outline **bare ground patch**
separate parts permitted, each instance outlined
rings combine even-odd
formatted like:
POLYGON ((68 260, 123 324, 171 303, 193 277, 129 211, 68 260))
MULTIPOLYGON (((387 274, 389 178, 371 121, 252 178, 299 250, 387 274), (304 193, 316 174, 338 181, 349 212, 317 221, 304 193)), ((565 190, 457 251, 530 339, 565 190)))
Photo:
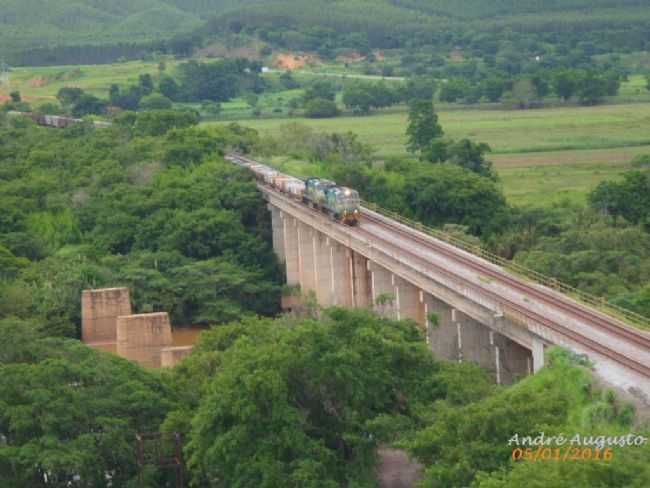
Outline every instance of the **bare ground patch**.
POLYGON ((407 453, 403 450, 386 447, 385 446, 378 449, 379 462, 377 475, 380 488, 413 488, 422 478, 423 466, 410 460, 407 453))
POLYGON ((316 56, 299 54, 283 53, 276 56, 273 63, 273 67, 279 69, 293 70, 315 65, 319 64, 320 60, 316 56))

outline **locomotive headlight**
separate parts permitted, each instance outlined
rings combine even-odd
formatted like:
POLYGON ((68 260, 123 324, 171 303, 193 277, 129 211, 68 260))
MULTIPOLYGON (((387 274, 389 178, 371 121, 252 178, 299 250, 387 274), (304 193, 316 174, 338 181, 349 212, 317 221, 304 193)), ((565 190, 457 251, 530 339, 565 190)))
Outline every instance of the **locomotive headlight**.
POLYGON ((350 190, 345 190, 344 194, 347 196, 349 196, 351 194, 350 190))

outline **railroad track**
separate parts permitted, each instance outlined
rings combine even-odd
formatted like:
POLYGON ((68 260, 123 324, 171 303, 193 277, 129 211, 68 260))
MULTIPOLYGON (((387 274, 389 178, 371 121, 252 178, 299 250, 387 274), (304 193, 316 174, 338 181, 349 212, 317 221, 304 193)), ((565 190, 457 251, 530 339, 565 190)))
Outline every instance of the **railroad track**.
MULTIPOLYGON (((465 286, 478 291, 495 302, 569 339, 650 379, 650 361, 646 361, 644 355, 650 353, 650 334, 630 327, 616 317, 605 314, 544 285, 510 273, 497 264, 428 234, 422 230, 393 219, 366 207, 362 207, 362 224, 348 231, 364 237, 367 242, 381 242, 384 249, 393 249, 397 255, 407 256, 411 263, 416 264, 414 268, 445 276, 465 286), (545 316, 483 283, 473 281, 434 262, 422 253, 413 252, 414 247, 429 251, 482 277, 488 278, 490 284, 494 283, 534 300, 538 304, 553 308, 570 319, 574 319, 585 325, 577 326, 573 328, 545 316), (364 226, 364 222, 372 223, 392 234, 392 239, 386 238, 386 232, 373 232, 370 226, 364 226), (600 340, 594 339, 596 329, 602 333, 600 340), (400 240, 414 244, 410 246, 398 244, 400 240), (630 356, 634 351, 638 357, 630 356), (608 337, 612 341, 602 340, 608 337), (614 342, 620 346, 615 348, 614 342)), ((290 201, 294 205, 321 216, 320 211, 308 207, 265 185, 266 190, 290 201)), ((242 160, 257 163, 249 158, 234 156, 242 160)))
MULTIPOLYGON (((399 235, 479 273, 508 286, 540 302, 558 308, 568 315, 578 318, 628 341, 645 350, 650 351, 650 336, 642 332, 608 320, 599 313, 591 310, 577 302, 572 302, 556 292, 540 289, 539 285, 527 283, 512 276, 488 262, 482 263, 480 258, 472 256, 461 250, 455 249, 450 245, 436 240, 404 225, 364 208, 362 218, 389 229, 399 235)), ((373 240, 381 240, 384 244, 403 254, 407 254, 425 267, 461 282, 466 286, 480 289, 481 293, 560 334, 573 340, 650 378, 650 365, 625 355, 587 336, 588 331, 581 333, 553 321, 499 294, 485 286, 480 285, 451 272, 375 233, 367 231, 361 226, 358 231, 365 233, 373 240)))

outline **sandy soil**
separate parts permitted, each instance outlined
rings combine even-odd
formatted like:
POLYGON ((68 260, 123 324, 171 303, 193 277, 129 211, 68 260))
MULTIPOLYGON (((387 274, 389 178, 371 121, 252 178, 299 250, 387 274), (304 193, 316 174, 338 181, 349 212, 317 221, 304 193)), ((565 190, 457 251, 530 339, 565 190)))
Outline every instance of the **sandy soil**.
POLYGON ((304 67, 314 65, 320 63, 317 57, 310 55, 302 55, 287 53, 276 55, 273 65, 274 68, 281 69, 292 70, 304 68, 304 67))

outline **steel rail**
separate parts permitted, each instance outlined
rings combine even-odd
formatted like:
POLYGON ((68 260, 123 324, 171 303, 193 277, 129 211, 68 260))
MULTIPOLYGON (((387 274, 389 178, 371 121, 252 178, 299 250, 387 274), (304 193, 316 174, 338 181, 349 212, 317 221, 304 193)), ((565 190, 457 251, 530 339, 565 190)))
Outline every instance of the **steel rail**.
POLYGON ((378 214, 436 239, 507 270, 521 278, 538 285, 544 286, 564 296, 570 296, 580 303, 593 307, 606 316, 631 325, 638 329, 650 330, 650 319, 631 311, 609 303, 603 298, 599 298, 535 271, 495 255, 476 245, 468 243, 462 240, 438 230, 427 227, 417 222, 411 221, 394 212, 382 208, 372 203, 364 202, 364 208, 371 210, 378 214))
MULTIPOLYGON (((375 205, 364 202, 362 207, 363 217, 395 232, 418 244, 526 295, 531 296, 545 304, 550 304, 570 316, 584 320, 590 325, 629 341, 650 351, 650 336, 637 329, 629 327, 620 318, 589 307, 580 298, 593 305, 602 305, 598 299, 543 275, 493 255, 478 247, 411 221, 375 205), (577 292, 580 299, 573 301, 561 290, 566 290, 570 293, 577 292), (524 278, 507 272, 507 268, 513 268, 515 273, 523 271, 524 278)), ((382 241, 403 254, 407 254, 418 261, 453 279, 494 299, 496 303, 506 305, 514 311, 619 363, 650 378, 650 366, 627 356, 577 331, 562 325, 459 275, 454 274, 409 250, 399 246, 383 237, 364 229, 363 225, 352 230, 382 241)), ((646 318, 627 310, 609 306, 617 313, 646 325, 646 318)), ((263 164, 248 158, 233 154, 236 159, 254 164, 263 164)), ((286 195, 265 184, 266 190, 286 199, 286 195)), ((291 200, 292 205, 298 205, 310 212, 321 214, 315 210, 291 200)), ((418 268, 413 268, 416 272, 423 273, 418 268)))
MULTIPOLYGON (((576 342, 650 379, 650 366, 615 350, 575 330, 568 328, 529 309, 522 305, 462 276, 456 274, 412 251, 401 247, 394 241, 362 227, 349 227, 348 232, 357 236, 366 235, 362 240, 373 249, 396 260, 401 264, 408 266, 417 273, 429 278, 431 272, 446 276, 468 288, 474 289, 503 306, 544 326, 555 332, 576 342), (397 254, 390 253, 371 243, 379 241, 383 242, 385 247, 394 249, 397 254), (418 263, 418 266, 413 266, 414 262, 407 262, 396 255, 407 255, 418 263)), ((317 216, 324 217, 323 213, 317 209, 306 206, 290 198, 283 193, 268 185, 259 183, 266 191, 286 201, 292 206, 317 216)), ((400 229, 409 239, 413 236, 400 229)))
MULTIPOLYGON (((592 307, 608 319, 613 319, 620 322, 619 327, 632 326, 634 331, 641 329, 650 331, 650 319, 627 309, 608 303, 606 299, 597 297, 512 261, 508 260, 489 252, 481 247, 467 242, 438 230, 430 228, 418 222, 414 222, 392 211, 384 209, 373 203, 367 202, 362 202, 362 209, 371 210, 383 217, 391 219, 400 224, 425 234, 454 247, 509 271, 509 272, 534 284, 543 286, 557 293, 556 299, 562 299, 566 301, 566 297, 571 297, 594 313, 592 307)), ((263 164, 249 158, 233 153, 231 157, 253 164, 263 164)), ((604 320, 601 316, 600 320, 604 320)))
POLYGON ((479 290, 484 295, 526 317, 607 357, 634 370, 642 375, 650 378, 650 366, 627 356, 579 332, 561 325, 499 294, 465 278, 455 274, 407 249, 398 246, 394 242, 360 227, 357 230, 368 235, 374 240, 381 240, 386 244, 420 262, 424 268, 435 269, 436 273, 442 274, 461 282, 465 286, 479 290))
POLYGON ((564 296, 556 292, 552 294, 545 290, 521 280, 501 270, 480 262, 475 256, 468 257, 456 252, 430 238, 428 239, 415 233, 408 233, 386 217, 380 219, 366 211, 362 216, 367 219, 373 220, 381 225, 390 227, 400 234, 423 245, 428 248, 436 251, 444 256, 478 271, 482 274, 505 283, 514 288, 538 299, 545 303, 551 303, 569 314, 580 318, 634 342, 638 345, 650 350, 650 336, 640 331, 621 324, 609 321, 609 317, 591 309, 578 302, 571 302, 564 296))

